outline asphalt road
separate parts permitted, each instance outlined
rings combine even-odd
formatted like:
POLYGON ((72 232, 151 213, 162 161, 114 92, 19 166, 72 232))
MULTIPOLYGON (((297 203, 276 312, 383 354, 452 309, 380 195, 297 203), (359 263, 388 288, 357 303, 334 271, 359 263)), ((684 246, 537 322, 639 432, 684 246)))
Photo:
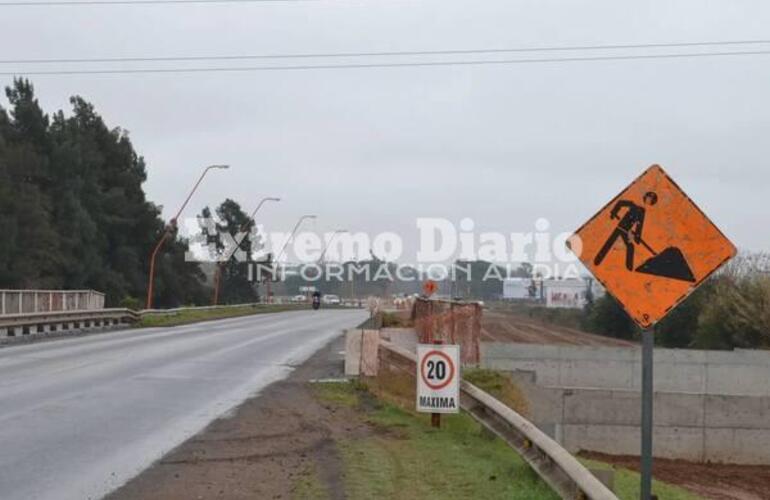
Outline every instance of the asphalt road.
POLYGON ((266 314, 176 327, 129 330, 0 349, 0 499, 54 499, 58 500, 98 498, 115 489, 213 420, 272 382, 285 377, 300 363, 337 335, 365 319, 365 311, 331 310, 266 314))

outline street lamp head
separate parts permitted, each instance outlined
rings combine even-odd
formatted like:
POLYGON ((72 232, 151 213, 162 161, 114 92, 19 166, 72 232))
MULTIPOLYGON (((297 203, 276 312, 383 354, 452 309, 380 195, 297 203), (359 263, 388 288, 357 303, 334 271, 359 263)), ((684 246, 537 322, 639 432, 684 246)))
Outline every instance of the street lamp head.
POLYGON ((220 164, 222 165, 212 165, 208 168, 225 169, 229 169, 230 167, 231 166, 224 164, 220 164))
POLYGON ((266 200, 278 202, 282 200, 281 199, 280 197, 268 197, 264 199, 266 200))

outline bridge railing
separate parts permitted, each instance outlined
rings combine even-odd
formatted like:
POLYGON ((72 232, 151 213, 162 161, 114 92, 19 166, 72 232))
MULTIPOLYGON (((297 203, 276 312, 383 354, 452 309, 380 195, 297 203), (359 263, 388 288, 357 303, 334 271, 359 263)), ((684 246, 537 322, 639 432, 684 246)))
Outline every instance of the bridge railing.
POLYGON ((115 327, 133 323, 148 315, 175 315, 190 310, 199 310, 222 309, 241 307, 257 307, 264 304, 251 303, 234 305, 191 307, 183 307, 171 309, 153 309, 137 311, 125 308, 113 308, 103 309, 36 312, 20 314, 9 314, 0 316, 0 341, 8 342, 8 337, 18 337, 37 334, 55 335, 75 330, 84 331, 99 328, 115 327))
POLYGON ((105 296, 103 293, 92 290, 37 290, 33 289, 19 290, 0 289, 0 316, 52 312, 103 309, 105 296))
POLYGON ((200 311, 219 309, 239 308, 250 307, 255 309, 271 307, 271 304, 259 303, 247 303, 230 305, 180 307, 171 309, 149 309, 137 311, 124 308, 112 308, 104 309, 55 311, 0 315, 0 344, 10 342, 9 337, 18 337, 36 334, 59 335, 75 330, 80 331, 98 328, 114 327, 133 323, 146 316, 170 316, 193 310, 200 311))

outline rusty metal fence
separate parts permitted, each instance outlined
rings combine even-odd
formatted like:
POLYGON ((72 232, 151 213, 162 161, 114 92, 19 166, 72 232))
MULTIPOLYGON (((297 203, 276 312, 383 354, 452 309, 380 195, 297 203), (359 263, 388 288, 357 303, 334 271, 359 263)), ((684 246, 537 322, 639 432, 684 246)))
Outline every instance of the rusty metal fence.
POLYGON ((461 361, 464 365, 474 365, 480 363, 480 347, 482 307, 479 303, 427 299, 419 298, 415 301, 412 313, 412 320, 421 343, 431 343, 438 340, 448 343, 460 345, 461 361))

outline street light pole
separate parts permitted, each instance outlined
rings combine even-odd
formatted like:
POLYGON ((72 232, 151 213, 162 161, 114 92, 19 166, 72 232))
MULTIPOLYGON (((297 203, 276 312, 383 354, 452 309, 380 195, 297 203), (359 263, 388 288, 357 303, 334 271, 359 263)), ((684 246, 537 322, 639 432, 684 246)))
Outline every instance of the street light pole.
POLYGON ((294 236, 297 230, 301 224, 304 220, 315 219, 318 217, 315 215, 302 215, 299 219, 295 225, 289 237, 285 242, 281 250, 276 259, 276 262, 279 262, 287 246, 294 236))
POLYGON ((345 229, 338 229, 333 232, 331 236, 327 241, 318 259, 318 263, 322 263, 325 256, 326 252, 331 244, 336 235, 339 234, 349 233, 349 231, 345 229))
POLYGON ((214 294, 212 304, 217 306, 219 293, 221 277, 221 273, 224 263, 228 262, 232 255, 240 246, 246 236, 245 233, 255 221, 255 217, 258 212, 264 203, 268 201, 272 201, 277 202, 282 200, 278 197, 263 197, 260 201, 250 216, 247 222, 244 223, 239 230, 239 233, 243 233, 243 235, 226 259, 218 263, 215 269, 214 281, 214 294))
MULTIPOLYGON (((290 241, 291 241, 299 227, 304 220, 311 219, 316 219, 316 215, 304 215, 299 218, 292 231, 289 237, 285 242, 280 251, 275 261, 277 266, 280 266, 280 260, 290 241)), ((270 302, 270 282, 268 279, 267 284, 268 289, 267 290, 268 302, 270 302)))
POLYGON ((154 281, 155 263, 158 252, 170 235, 172 230, 176 227, 178 219, 205 176, 211 169, 228 169, 230 165, 211 165, 206 167, 200 176, 185 200, 173 218, 169 222, 164 231, 163 235, 154 248, 150 257, 150 262, 148 282, 147 292, 146 309, 152 309, 154 281))

